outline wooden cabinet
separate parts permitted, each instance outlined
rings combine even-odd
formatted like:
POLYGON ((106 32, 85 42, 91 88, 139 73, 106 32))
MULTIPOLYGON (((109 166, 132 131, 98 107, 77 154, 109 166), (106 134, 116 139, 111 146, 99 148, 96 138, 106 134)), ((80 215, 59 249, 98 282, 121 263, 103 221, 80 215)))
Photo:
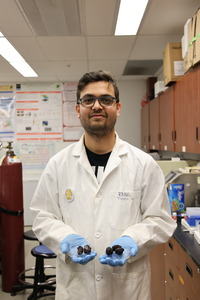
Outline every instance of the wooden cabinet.
POLYGON ((199 299, 200 291, 200 272, 198 267, 187 253, 173 237, 166 244, 160 245, 151 251, 149 255, 152 271, 152 300, 195 300, 199 299))
POLYGON ((160 128, 160 150, 170 151, 174 151, 175 136, 174 117, 174 85, 169 87, 166 91, 159 96, 160 104, 159 112, 160 128))
POLYGON ((149 131, 150 137, 149 144, 149 148, 153 150, 159 150, 160 146, 160 137, 159 118, 159 97, 158 97, 149 102, 149 114, 150 118, 149 125, 149 131))
POLYGON ((193 295, 194 299, 198 299, 200 294, 200 272, 198 267, 186 252, 180 247, 179 252, 179 257, 180 261, 179 262, 180 266, 180 270, 181 282, 180 280, 181 286, 181 290, 183 286, 185 290, 190 290, 193 295))
MULTIPOLYGON (((142 125, 141 124, 142 132, 142 149, 173 151, 181 152, 200 153, 200 78, 200 65, 183 76, 174 84, 156 98, 149 102, 148 106, 149 112, 149 146, 146 141, 147 137, 144 133, 147 127, 146 118, 141 117, 142 125)), ((147 114, 147 108, 143 107, 142 110, 142 115, 147 114)))
POLYGON ((165 260, 165 298, 163 298, 167 300, 174 299, 179 299, 180 290, 179 283, 179 244, 174 240, 176 239, 171 238, 165 245, 165 254, 164 252, 165 260))
POLYGON ((146 151, 149 149, 149 104, 146 104, 141 110, 141 148, 146 151))
POLYGON ((163 93, 151 101, 141 109, 141 146, 143 150, 159 150, 174 151, 175 136, 174 123, 174 86, 172 86, 167 89, 165 93, 163 93))
POLYGON ((151 294, 152 300, 164 300, 165 298, 165 274, 164 255, 164 244, 161 244, 153 249, 149 254, 149 258, 151 265, 151 294))
POLYGON ((183 76, 183 77, 176 82, 175 89, 175 118, 176 140, 176 144, 175 151, 184 152, 188 152, 199 153, 200 147, 200 120, 199 116, 200 110, 200 67, 183 76))

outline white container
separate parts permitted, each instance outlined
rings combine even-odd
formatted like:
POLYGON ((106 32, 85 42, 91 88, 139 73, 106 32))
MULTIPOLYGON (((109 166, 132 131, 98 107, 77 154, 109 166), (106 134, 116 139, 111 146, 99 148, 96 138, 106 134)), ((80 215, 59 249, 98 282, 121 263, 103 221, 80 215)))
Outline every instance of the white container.
POLYGON ((160 93, 165 91, 167 88, 164 84, 164 81, 157 81, 154 85, 154 89, 155 97, 157 97, 160 93))
POLYGON ((187 223, 191 226, 196 226, 196 221, 200 221, 200 207, 186 207, 186 219, 187 223))
POLYGON ((196 216, 196 215, 200 216, 200 207, 186 207, 186 215, 190 217, 191 216, 196 216))

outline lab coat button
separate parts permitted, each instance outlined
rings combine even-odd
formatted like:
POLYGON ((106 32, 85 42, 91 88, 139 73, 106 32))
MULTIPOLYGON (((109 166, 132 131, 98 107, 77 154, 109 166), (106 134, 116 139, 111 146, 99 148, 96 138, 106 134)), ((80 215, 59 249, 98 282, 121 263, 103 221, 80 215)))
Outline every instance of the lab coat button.
POLYGON ((102 235, 98 232, 96 232, 95 235, 96 238, 98 238, 102 235))
POLYGON ((95 196, 98 198, 100 198, 102 195, 100 192, 95 196))
POLYGON ((102 279, 101 275, 96 275, 96 281, 100 281, 102 279))

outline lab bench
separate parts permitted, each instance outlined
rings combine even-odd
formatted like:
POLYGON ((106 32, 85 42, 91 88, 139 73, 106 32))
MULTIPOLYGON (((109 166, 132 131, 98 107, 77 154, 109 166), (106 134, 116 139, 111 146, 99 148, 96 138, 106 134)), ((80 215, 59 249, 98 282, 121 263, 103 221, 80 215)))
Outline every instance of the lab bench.
POLYGON ((177 227, 171 239, 166 243, 158 246, 150 252, 149 256, 152 269, 152 300, 158 300, 162 299, 169 300, 195 300, 200 299, 200 246, 197 242, 192 234, 183 230, 185 229, 180 222, 177 222, 177 227))

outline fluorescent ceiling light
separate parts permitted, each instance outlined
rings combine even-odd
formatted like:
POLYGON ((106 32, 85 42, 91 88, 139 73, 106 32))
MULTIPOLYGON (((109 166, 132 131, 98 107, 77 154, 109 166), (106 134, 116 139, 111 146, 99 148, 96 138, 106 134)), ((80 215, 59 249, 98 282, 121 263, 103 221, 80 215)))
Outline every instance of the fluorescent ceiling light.
POLYGON ((4 36, 0 31, 0 55, 2 55, 15 69, 25 77, 38 77, 38 76, 31 67, 27 64, 23 58, 19 53, 12 45, 4 36))
POLYGON ((117 22, 115 31, 115 35, 136 35, 142 19, 148 2, 148 0, 121 0, 119 10, 117 22))
POLYGON ((38 76, 28 64, 27 62, 23 61, 14 61, 9 63, 20 73, 25 77, 38 77, 38 76))

